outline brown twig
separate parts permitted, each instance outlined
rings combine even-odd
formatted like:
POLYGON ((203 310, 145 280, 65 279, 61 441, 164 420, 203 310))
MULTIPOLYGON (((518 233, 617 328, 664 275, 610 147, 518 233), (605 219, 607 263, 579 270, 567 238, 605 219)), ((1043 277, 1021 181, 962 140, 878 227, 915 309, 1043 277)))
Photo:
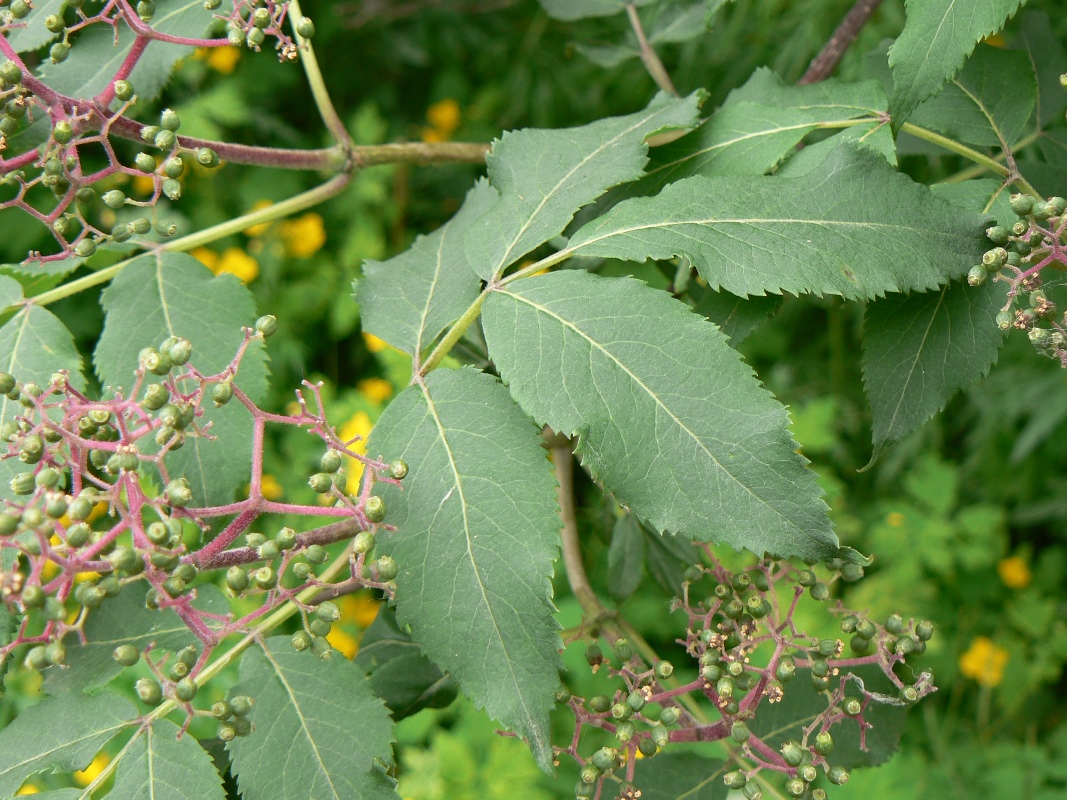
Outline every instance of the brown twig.
POLYGON ((667 71, 655 50, 648 41, 635 5, 629 3, 626 7, 628 17, 639 44, 641 59, 647 70, 659 88, 667 93, 677 96, 678 93, 667 71))
POLYGON ((858 0, 845 16, 825 45, 812 61, 804 74, 797 83, 802 85, 819 82, 827 78, 837 66, 846 51, 871 16, 883 0, 858 0))

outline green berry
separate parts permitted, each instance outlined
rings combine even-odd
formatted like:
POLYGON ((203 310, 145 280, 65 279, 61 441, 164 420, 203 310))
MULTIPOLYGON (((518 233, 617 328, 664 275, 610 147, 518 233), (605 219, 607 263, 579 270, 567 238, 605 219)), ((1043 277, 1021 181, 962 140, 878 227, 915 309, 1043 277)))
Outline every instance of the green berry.
POLYGON ((1010 198, 1010 204, 1013 212, 1022 217, 1029 215, 1035 203, 1035 199, 1032 195, 1018 193, 1020 194, 1012 194, 1010 198))
POLYGON ((616 738, 619 742, 624 744, 629 742, 633 738, 636 733, 636 725, 631 721, 623 721, 616 726, 616 738))
POLYGON ((255 703, 252 697, 245 695, 238 695, 230 698, 229 702, 233 710, 233 714, 239 717, 245 717, 250 713, 255 703))
POLYGON ((403 479, 408 473, 408 466, 406 462, 400 459, 397 459, 390 464, 389 470, 391 477, 398 480, 403 479))
POLYGON ((224 381, 215 385, 212 390, 212 399, 216 407, 220 407, 228 403, 233 396, 233 389, 231 381, 224 381))
POLYGON ((1048 220, 1052 215, 1052 209, 1046 201, 1039 200, 1034 203, 1031 214, 1035 220, 1042 221, 1048 220))
POLYGON ((931 639, 934 633, 934 626, 932 622, 925 620, 923 620, 916 624, 915 631, 916 636, 920 641, 925 642, 931 639))
MULTIPOLYGON (((51 47, 49 51, 50 58, 53 64, 58 64, 64 62, 68 58, 70 51, 70 46, 62 42, 56 42, 51 47)), ((62 143, 66 143, 57 138, 55 139, 62 143)))
POLYGON ((792 778, 787 781, 785 787, 786 793, 792 797, 800 797, 804 795, 807 790, 807 785, 801 778, 792 778))
POLYGON ((312 39, 315 33, 315 27, 311 19, 307 17, 302 17, 296 27, 296 31, 299 36, 304 39, 312 39))
POLYGON ((150 232, 152 227, 151 221, 145 217, 140 217, 133 220, 130 224, 131 228, 136 235, 144 235, 150 232))
POLYGON ((670 661, 659 661, 654 668, 657 679, 662 680, 670 678, 673 673, 674 668, 670 661))
POLYGON ((50 665, 47 653, 46 647, 41 644, 30 649, 27 654, 25 660, 26 667, 39 671, 44 669, 50 665))
POLYGON ((805 781, 805 783, 810 783, 816 780, 818 774, 816 768, 811 764, 804 764, 798 768, 798 777, 805 781))
POLYGON ((603 713, 607 711, 611 708, 611 701, 607 696, 601 695, 596 695, 588 699, 588 705, 591 710, 596 713, 603 713))
POLYGON ((660 718, 660 722, 664 725, 671 725, 676 724, 680 716, 680 709, 673 706, 668 706, 661 711, 660 718))
POLYGON ((783 683, 790 681, 795 675, 796 666, 795 661, 791 656, 785 655, 779 661, 776 671, 776 679, 783 683))
POLYGON ((368 497, 364 506, 364 514, 369 522, 378 523, 384 520, 386 513, 386 505, 383 499, 375 494, 368 497))
POLYGON ((66 534, 66 542, 69 547, 78 548, 83 546, 88 543, 91 537, 91 530, 89 526, 84 523, 79 523, 68 527, 66 534))
POLYGON ((130 100, 134 94, 134 90, 133 86, 128 80, 120 80, 116 80, 113 87, 116 98, 124 102, 130 100))
POLYGON ((827 775, 828 780, 835 785, 843 785, 847 783, 850 777, 848 772, 844 767, 836 766, 830 769, 827 775))
POLYGON ((187 677, 180 680, 175 684, 174 691, 175 697, 182 702, 189 702, 194 699, 198 691, 198 687, 194 679, 187 677))
POLYGON ((233 710, 229 703, 222 701, 218 701, 213 704, 211 708, 211 714, 216 720, 224 721, 233 716, 233 710))
POLYGON ((338 451, 330 449, 320 458, 320 469, 326 473, 336 473, 342 465, 343 461, 342 454, 338 451))
POLYGON ((297 562, 293 564, 293 573, 295 577, 302 581, 307 580, 312 574, 313 570, 310 564, 303 562, 297 562))
POLYGON ((810 587, 815 585, 817 581, 817 577, 813 571, 809 570, 801 570, 797 576, 797 582, 804 587, 810 587))
POLYGON ((280 549, 275 541, 268 540, 256 550, 259 558, 270 561, 276 558, 280 555, 280 549))
POLYGON ((857 634, 850 639, 849 647, 852 652, 858 655, 862 655, 868 652, 871 644, 871 640, 861 635, 857 634))
POLYGON ((332 651, 329 642, 325 639, 321 637, 313 637, 310 649, 312 653, 322 660, 328 660, 332 655, 332 651))
POLYGON ((101 198, 106 205, 114 209, 119 209, 126 203, 126 195, 121 190, 111 190, 103 194, 102 198, 101 198))
POLYGON ((173 664, 168 671, 168 678, 172 681, 178 681, 188 676, 190 669, 189 665, 179 661, 173 664))
POLYGON ((986 230, 986 237, 998 245, 1005 245, 1008 241, 1010 235, 1008 229, 998 225, 994 225, 986 230))
POLYGON ((329 556, 328 552, 320 545, 314 544, 309 546, 305 552, 305 556, 310 564, 323 564, 328 560, 329 556))
POLYGON ((324 494, 332 488, 333 484, 331 477, 326 473, 319 472, 314 474, 309 478, 308 483, 312 490, 319 494, 324 494))
POLYGON ((269 26, 272 20, 270 12, 267 8, 260 7, 255 10, 252 15, 252 23, 257 28, 265 28, 269 26))
POLYGON ((228 588, 235 593, 239 593, 248 588, 249 582, 248 572, 242 567, 235 565, 228 569, 226 575, 226 583, 228 588))
POLYGON ((338 606, 331 602, 327 601, 318 605, 315 612, 317 618, 328 623, 336 622, 341 616, 338 606))
POLYGON ((154 146, 162 150, 169 151, 176 145, 176 136, 174 132, 168 129, 161 129, 156 135, 153 141, 154 146))
POLYGON ((270 567, 265 566, 258 569, 251 575, 257 587, 267 590, 273 589, 277 584, 278 580, 278 576, 275 570, 270 567))
POLYGON ((180 157, 174 156, 164 161, 162 167, 163 174, 168 178, 177 179, 184 173, 184 162, 180 157))
POLYGON ((741 721, 736 721, 732 724, 730 736, 737 743, 742 744, 750 739, 751 732, 746 724, 741 721))
POLYGON ((312 639, 308 632, 301 630, 293 634, 291 638, 291 646, 298 652, 306 650, 310 647, 312 639))
POLYGON ((996 324, 999 329, 1003 331, 1009 330, 1013 327, 1014 319, 1014 315, 1009 311, 1000 311, 996 316, 996 324))
POLYGON ((155 3, 151 0, 140 0, 137 5, 136 10, 139 18, 143 21, 147 22, 151 20, 155 14, 155 3))
POLYGON ((809 588, 809 592, 812 598, 820 602, 828 600, 830 596, 829 586, 826 583, 818 582, 809 588))
POLYGON ((212 148, 203 147, 196 150, 195 158, 200 165, 207 168, 214 168, 220 165, 220 161, 218 156, 212 148))
POLYGON ((255 324, 255 330, 265 338, 272 336, 277 330, 277 318, 271 315, 266 315, 259 318, 255 324))
POLYGON ((26 0, 12 0, 9 7, 11 15, 16 19, 24 19, 29 13, 31 7, 26 0))
POLYGON ((398 574, 398 568, 395 561, 391 557, 382 555, 377 561, 377 568, 379 580, 387 582, 395 579, 398 574))
POLYGON ((186 583, 183 579, 175 577, 171 577, 164 582, 162 587, 165 593, 172 598, 180 597, 186 590, 186 583))
POLYGON ((140 657, 140 652, 137 647, 131 644, 125 644, 119 646, 114 649, 112 655, 115 661, 124 666, 131 666, 137 663, 140 657))
POLYGON ((598 750, 592 755, 591 760, 594 766, 602 772, 607 772, 612 770, 618 765, 618 749, 610 747, 603 747, 598 750))
POLYGON ((1057 217, 1063 214, 1067 208, 1067 199, 1059 196, 1053 196, 1048 199, 1047 203, 1052 216, 1057 217))
POLYGON ((182 196, 183 188, 179 180, 172 178, 168 178, 163 181, 162 188, 163 193, 169 200, 178 200, 182 196))
POLYGON ((255 49, 261 46, 264 42, 266 37, 264 31, 258 27, 254 27, 247 31, 246 38, 247 43, 250 48, 255 49))
POLYGON ((38 585, 31 585, 24 588, 21 595, 21 601, 24 609, 41 608, 44 604, 46 599, 46 595, 42 588, 38 585))
POLYGON ((867 619, 863 619, 858 623, 856 629, 858 634, 863 637, 869 639, 873 639, 877 633, 877 628, 874 623, 867 619))
POLYGON ((22 82, 22 71, 14 62, 6 61, 0 65, 0 83, 7 85, 16 85, 22 82))
POLYGON ((77 257, 86 258, 90 257, 96 252, 97 246, 96 242, 90 239, 86 238, 81 240, 75 245, 74 252, 77 257))
POLYGON ((847 698, 842 705, 844 712, 850 716, 858 716, 863 710, 861 702, 855 698, 847 698))
POLYGON ((141 678, 136 682, 135 687, 136 692, 141 700, 148 705, 153 706, 159 705, 162 700, 162 689, 159 683, 155 680, 151 678, 141 678))

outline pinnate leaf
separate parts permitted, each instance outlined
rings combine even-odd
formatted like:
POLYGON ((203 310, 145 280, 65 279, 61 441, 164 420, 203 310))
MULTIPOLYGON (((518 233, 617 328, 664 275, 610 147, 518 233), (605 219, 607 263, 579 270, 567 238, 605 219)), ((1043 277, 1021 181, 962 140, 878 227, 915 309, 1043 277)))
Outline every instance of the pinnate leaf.
POLYGON ((109 740, 136 720, 138 713, 134 705, 124 698, 110 693, 93 696, 75 695, 46 699, 23 711, 0 732, 0 797, 11 797, 27 778, 36 773, 47 770, 71 772, 84 769, 109 740))
POLYGON ((786 410, 764 389, 718 329, 672 297, 630 278, 604 278, 573 269, 517 281, 489 294, 483 313, 483 325, 492 358, 519 404, 538 421, 560 432, 579 435, 577 449, 592 475, 624 504, 656 528, 696 540, 721 542, 755 552, 826 559, 840 554, 814 474, 806 469, 789 432, 786 410))
POLYGON ((236 738, 227 745, 242 795, 260 800, 290 800, 297 797, 312 800, 347 800, 397 797, 392 780, 386 776, 382 766, 391 763, 392 723, 383 702, 372 693, 362 670, 348 660, 335 655, 323 662, 306 652, 294 652, 287 636, 278 636, 246 652, 240 663, 240 683, 233 692, 253 696, 256 702, 249 717, 255 729, 254 735, 236 738))
POLYGON ((480 277, 488 280, 534 248, 562 232, 577 210, 591 202, 612 186, 640 177, 647 162, 647 137, 661 131, 692 127, 705 94, 698 92, 680 100, 660 93, 645 110, 630 115, 599 120, 581 127, 558 130, 531 129, 507 133, 494 143, 487 160, 490 183, 500 196, 465 239, 470 261, 480 277))
POLYGON ((211 758, 191 735, 180 735, 179 726, 165 718, 141 729, 124 753, 117 769, 115 784, 108 795, 117 798, 149 798, 153 800, 226 800, 221 778, 211 758))
POLYGON ((552 764, 548 714, 558 688, 559 642, 551 598, 552 565, 557 552, 559 523, 553 478, 536 429, 494 378, 469 368, 431 371, 424 383, 409 387, 389 405, 370 436, 368 451, 406 459, 410 472, 402 492, 383 488, 391 523, 399 527, 378 545, 397 559, 397 620, 411 627, 415 639, 434 663, 453 675, 466 695, 495 719, 526 738, 543 769, 552 764))
POLYGON ((1022 4, 1023 0, 906 0, 906 25, 889 52, 889 60, 893 71, 894 93, 891 104, 894 121, 898 124, 905 121, 918 104, 935 94, 959 70, 978 42, 998 31, 1022 4))
POLYGON ((796 177, 693 177, 668 186, 657 197, 629 199, 577 231, 568 247, 577 254, 630 259, 688 257, 710 286, 741 295, 789 292, 798 293, 836 294, 855 299, 875 297, 889 291, 931 288, 966 272, 982 254, 982 219, 931 195, 928 189, 897 172, 880 156, 843 144, 826 159, 822 169, 796 177))
POLYGON ((385 262, 366 261, 363 268, 364 276, 357 284, 357 300, 361 306, 363 330, 416 357, 432 342, 445 326, 457 318, 478 295, 480 282, 468 263, 464 247, 464 238, 473 223, 489 210, 498 195, 483 181, 479 181, 469 193, 463 206, 449 222, 429 235, 418 238, 410 249, 385 262))
MULTIPOLYGON (((164 252, 137 258, 124 268, 105 291, 101 301, 106 313, 104 328, 93 356, 97 371, 104 386, 130 386, 142 347, 157 346, 170 335, 187 338, 194 348, 191 363, 205 376, 220 372, 230 363, 243 339, 241 328, 255 319, 255 305, 250 291, 231 274, 214 275, 196 259, 185 254, 164 252)), ((251 453, 252 419, 246 408, 235 402, 216 409, 208 402, 199 424, 211 423, 211 433, 217 440, 188 435, 183 447, 166 457, 171 474, 188 478, 196 503, 231 503, 236 489, 247 482, 251 453)), ((266 390, 266 362, 262 348, 254 343, 245 355, 235 382, 254 402, 262 399, 266 390)))

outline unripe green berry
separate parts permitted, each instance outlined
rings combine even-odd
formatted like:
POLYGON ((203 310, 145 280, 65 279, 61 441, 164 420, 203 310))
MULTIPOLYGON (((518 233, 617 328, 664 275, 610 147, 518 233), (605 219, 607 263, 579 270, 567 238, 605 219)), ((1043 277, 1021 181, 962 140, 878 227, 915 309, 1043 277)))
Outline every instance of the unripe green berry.
POLYGON ((102 199, 105 204, 111 208, 116 209, 120 208, 126 203, 126 197, 124 193, 119 190, 111 190, 103 194, 102 199))
POLYGON ((408 473, 408 465, 404 460, 398 459, 390 464, 389 470, 391 477, 398 480, 403 479, 408 473))
POLYGON ((265 315, 256 320, 255 327, 256 332, 266 338, 272 336, 277 330, 277 319, 272 315, 265 315))
POLYGON ((673 664, 668 661, 659 661, 654 668, 656 678, 660 680, 666 680, 672 676, 674 669, 673 664))
POLYGON ((41 608, 44 604, 46 599, 46 595, 42 588, 38 585, 29 585, 24 588, 21 595, 21 602, 24 609, 41 608))
POLYGON ((797 579, 798 584, 804 587, 812 587, 817 581, 817 577, 813 571, 805 569, 798 572, 797 579))
POLYGON ((138 16, 142 21, 147 22, 151 20, 155 14, 155 3, 151 0, 140 0, 137 5, 136 9, 138 16))
POLYGON ((135 687, 136 692, 141 700, 148 705, 153 706, 159 705, 162 700, 162 689, 159 683, 155 680, 151 678, 141 678, 136 682, 135 687))
POLYGON ((377 561, 377 568, 379 580, 387 582, 395 579, 398 574, 398 568, 396 563, 391 557, 382 555, 377 561))
POLYGON ((280 549, 276 542, 268 540, 256 550, 259 558, 270 561, 276 558, 280 555, 280 549))
POLYGON ((218 726, 217 736, 221 741, 226 742, 232 741, 237 737, 236 728, 231 724, 227 722, 224 722, 218 726))
POLYGON ((785 655, 780 660, 776 669, 776 679, 782 683, 790 681, 795 675, 796 665, 794 660, 791 656, 785 655))
POLYGON ((601 695, 596 695, 588 699, 587 703, 590 709, 591 710, 596 713, 603 713, 607 711, 611 708, 611 701, 607 696, 601 695))
POLYGON ((193 498, 192 491, 185 478, 169 481, 166 489, 167 499, 170 505, 177 508, 183 508, 189 504, 193 498))
POLYGON ((319 472, 314 474, 309 478, 308 483, 312 490, 317 493, 322 494, 326 493, 332 488, 333 484, 331 477, 326 473, 319 472))
POLYGON ((144 235, 150 232, 152 225, 150 220, 145 217, 139 217, 129 223, 133 232, 138 235, 144 235))
POLYGON ((312 574, 313 570, 310 564, 303 562, 297 562, 293 564, 293 575, 298 579, 305 582, 312 574))
POLYGON ((172 598, 180 597, 186 590, 186 582, 180 578, 172 577, 164 581, 162 589, 172 598))
POLYGON ((332 655, 332 651, 329 642, 325 639, 321 637, 313 637, 310 649, 312 653, 322 660, 329 659, 332 655))
POLYGON ((785 787, 786 793, 792 797, 799 797, 803 796, 807 789, 806 783, 801 778, 792 778, 787 781, 785 787))
POLYGON ((180 177, 184 171, 184 161, 179 157, 175 156, 170 158, 163 162, 162 169, 164 175, 169 178, 176 179, 180 177))
POLYGON ((311 19, 307 17, 302 17, 296 27, 296 31, 299 36, 304 39, 312 39, 315 33, 315 27, 311 19))
POLYGON ((156 135, 153 141, 154 146, 162 150, 170 151, 176 143, 176 136, 174 132, 168 129, 161 129, 156 135))
POLYGON ((255 9, 252 15, 252 23, 257 28, 266 28, 271 22, 271 15, 268 9, 262 7, 255 9))
POLYGON ((868 652, 871 644, 871 640, 861 635, 857 634, 850 639, 849 647, 852 652, 858 655, 862 655, 868 652))
POLYGON ((311 637, 308 632, 301 630, 293 634, 291 638, 291 644, 296 651, 299 652, 306 650, 311 646, 311 637))
POLYGON ((331 602, 327 601, 318 605, 315 612, 317 618, 328 623, 336 622, 341 616, 338 606, 331 602))
POLYGON ((1022 217, 1029 215, 1034 205, 1035 199, 1032 195, 1018 193, 1020 194, 1012 194, 1009 201, 1013 212, 1022 217))
POLYGON ((188 676, 190 669, 189 665, 182 662, 176 662, 169 668, 167 676, 171 681, 178 681, 188 676))
POLYGON ((369 522, 378 523, 384 520, 386 513, 386 505, 383 499, 376 495, 372 495, 366 499, 364 507, 364 514, 369 522))
POLYGON ((242 567, 234 565, 228 569, 226 575, 226 583, 228 588, 235 593, 239 593, 247 589, 249 582, 248 574, 242 567))
POLYGON ((330 449, 320 458, 320 467, 323 472, 328 473, 334 473, 338 471, 342 465, 343 460, 342 454, 338 451, 330 449))
POLYGON ((22 82, 22 71, 14 62, 6 61, 0 65, 0 83, 7 85, 16 85, 22 82))
POLYGON ((85 258, 89 258, 96 252, 97 246, 96 242, 90 239, 86 238, 81 240, 75 245, 74 254, 78 257, 85 258))
POLYGON ((228 403, 233 396, 233 389, 231 381, 224 381, 215 385, 212 390, 212 399, 216 407, 220 407, 228 403))
POLYGON ((919 640, 924 642, 930 640, 934 633, 934 626, 932 622, 925 620, 923 620, 916 624, 915 631, 916 636, 919 640))
POLYGON ((1053 196, 1048 199, 1047 203, 1052 216, 1057 217, 1063 214, 1067 208, 1067 199, 1060 196, 1053 196))
POLYGON ((264 31, 259 28, 254 27, 246 32, 246 41, 248 46, 253 49, 260 47, 264 42, 266 37, 264 31))
POLYGON ((328 552, 321 545, 313 544, 308 547, 305 552, 305 556, 310 564, 323 564, 328 560, 329 556, 328 552))
POLYGON ((174 690, 175 698, 182 702, 189 702, 193 700, 197 694, 198 688, 197 683, 191 678, 187 677, 180 680, 175 684, 174 690))
POLYGON ((591 760, 594 766, 602 772, 607 772, 613 770, 618 764, 618 749, 610 747, 603 747, 598 750, 592 755, 591 760))
POLYGON ((1005 245, 1008 241, 1010 235, 1008 229, 998 225, 994 225, 986 230, 986 237, 998 245, 1005 245))
POLYGON ((182 196, 183 188, 180 180, 168 178, 163 181, 162 188, 163 193, 169 200, 178 200, 182 196))
POLYGON ((731 739, 737 743, 742 744, 750 739, 751 732, 746 724, 742 721, 735 721, 731 727, 731 739))
POLYGON ((178 114, 172 109, 167 108, 162 111, 160 117, 160 125, 164 130, 177 131, 180 127, 180 120, 178 114))
POLYGON ((809 592, 812 598, 820 602, 828 600, 830 596, 829 586, 826 583, 818 582, 809 588, 809 592))
POLYGON ((252 577, 257 587, 267 590, 273 589, 277 584, 278 580, 278 576, 275 570, 270 567, 261 567, 253 573, 252 577))
POLYGON ((636 733, 636 725, 631 721, 623 721, 616 726, 616 739, 621 743, 626 744, 633 738, 636 733))
POLYGON ((673 706, 668 706, 661 711, 660 718, 660 722, 664 725, 671 725, 676 724, 680 716, 680 709, 673 706))
POLYGON ((847 698, 842 705, 842 708, 847 715, 852 716, 858 716, 863 710, 861 702, 855 698, 847 698))
POLYGON ((91 537, 91 529, 84 523, 79 523, 68 528, 66 534, 66 541, 69 547, 78 548, 83 546, 88 543, 91 537))
POLYGON ((37 645, 29 650, 26 656, 25 661, 26 666, 32 669, 40 671, 44 669, 50 665, 47 654, 46 647, 42 645, 37 645))
MULTIPOLYGON (((62 42, 56 42, 51 47, 49 51, 50 58, 53 64, 58 64, 63 62, 68 58, 70 51, 70 46, 62 42)), ((55 140, 62 143, 66 143, 58 138, 55 140)), ((70 141, 69 137, 66 141, 70 141)))
POLYGON ((214 702, 211 708, 211 714, 216 720, 224 721, 233 716, 233 711, 230 705, 225 701, 214 702))
POLYGON ((245 717, 250 713, 255 703, 252 697, 245 695, 237 695, 229 699, 234 715, 241 717, 245 717))
POLYGON ((828 780, 835 785, 843 785, 847 783, 850 777, 848 772, 844 767, 836 766, 830 769, 827 775, 828 780))
POLYGON ((116 80, 113 87, 116 98, 124 102, 130 100, 134 94, 134 87, 128 80, 116 80))
POLYGON ((198 163, 202 166, 208 168, 214 168, 220 165, 220 161, 218 156, 212 148, 202 147, 197 150, 195 157, 198 163))
POLYGON ((1052 209, 1046 201, 1039 200, 1034 203, 1031 214, 1035 220, 1042 221, 1048 220, 1052 215, 1052 209))
POLYGON ((140 657, 140 652, 137 647, 131 644, 125 644, 119 646, 114 649, 112 655, 115 660, 123 666, 131 666, 137 663, 140 657))

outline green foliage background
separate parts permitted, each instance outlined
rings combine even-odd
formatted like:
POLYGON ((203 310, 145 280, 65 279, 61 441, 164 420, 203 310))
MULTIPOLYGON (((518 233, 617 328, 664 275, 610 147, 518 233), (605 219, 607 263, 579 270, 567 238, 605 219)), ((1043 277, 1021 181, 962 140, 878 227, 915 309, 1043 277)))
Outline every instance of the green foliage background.
MULTIPOLYGON (((893 611, 933 619, 940 631, 927 656, 940 691, 910 716, 899 754, 886 766, 859 771, 833 796, 872 799, 927 796, 1061 798, 1067 791, 1067 507, 1067 381, 1057 364, 1037 356, 1022 336, 1009 336, 988 377, 950 402, 941 415, 883 452, 870 468, 872 415, 862 390, 860 338, 864 307, 832 297, 777 301, 739 334, 739 349, 767 387, 790 408, 793 436, 820 476, 841 543, 877 557, 867 576, 843 600, 880 618, 893 611), (1009 653, 1002 681, 985 688, 960 673, 960 660, 981 636, 1009 653)), ((315 41, 334 100, 359 144, 427 138, 487 141, 512 128, 571 126, 643 109, 655 88, 637 58, 627 57, 625 20, 615 17, 563 22, 550 19, 536 2, 421 4, 371 14, 372 2, 319 3, 304 8, 319 26, 315 41)), ((326 236, 320 249, 299 246, 314 230, 280 223, 212 245, 221 258, 231 246, 254 256, 259 274, 249 283, 261 313, 277 313, 281 330, 270 346, 271 406, 282 408, 301 378, 324 379, 331 420, 372 423, 394 395, 406 385, 407 357, 366 344, 349 287, 366 260, 384 261, 451 218, 480 170, 467 166, 388 166, 364 170, 342 196, 316 210, 326 236)), ((851 4, 850 0, 741 0, 718 11, 708 34, 658 48, 681 94, 706 88, 712 110, 761 65, 793 84, 851 4)), ((569 797, 571 780, 545 778, 519 741, 496 736, 485 715, 460 699, 444 709, 422 711, 401 721, 396 732, 401 796, 415 799, 569 797)), ((188 57, 173 75, 158 105, 177 108, 189 135, 294 147, 322 146, 325 137, 300 70, 244 51, 229 73, 210 58, 188 57)), ((598 506, 589 484, 578 484, 581 524, 595 587, 618 594, 622 608, 654 646, 669 655, 680 632, 663 623, 680 562, 661 541, 620 532, 614 509, 598 506), (645 549, 648 571, 624 577, 633 592, 618 592, 623 535, 645 549)), ((228 165, 224 178, 197 173, 172 213, 184 230, 200 229, 312 186, 316 177, 228 165)), ((837 74, 851 81, 867 76, 864 57, 904 28, 903 3, 886 0, 846 56, 837 74)), ((268 470, 291 495, 299 497, 318 454, 296 435, 271 441, 268 470)), ((88 291, 50 307, 71 329, 86 360, 104 332, 98 296, 88 291)), ((934 182, 970 166, 960 158, 901 137, 901 167, 920 181, 934 182)), ((1067 193, 1067 160, 1054 150, 1025 154, 1020 165, 1042 191, 1067 193)), ((12 261, 44 243, 39 230, 9 212, 0 217, 0 261, 12 261)), ((0 704, 0 726, 35 699, 35 681, 18 667, 0 704)), ((607 266, 602 274, 631 274, 653 286, 666 287, 675 275, 650 264, 607 266)), ((1059 2, 1034 0, 1025 10, 1050 14, 1049 39, 1067 43, 1067 19, 1059 2)), ((580 612, 559 574, 554 587, 562 626, 577 625, 580 612)), ((563 653, 573 690, 590 689, 579 647, 563 653)), ((1027 18, 1020 13, 993 45, 1017 42, 1027 18)), ((346 630, 357 641, 368 620, 353 614, 346 630)), ((924 100, 917 89, 892 101, 906 107, 924 100)), ((42 789, 62 786, 46 775, 37 781, 42 789)), ((893 315, 879 300, 867 312, 893 315)), ((103 266, 105 254, 75 274, 103 266)), ((485 356, 469 344, 472 362, 485 356)))

